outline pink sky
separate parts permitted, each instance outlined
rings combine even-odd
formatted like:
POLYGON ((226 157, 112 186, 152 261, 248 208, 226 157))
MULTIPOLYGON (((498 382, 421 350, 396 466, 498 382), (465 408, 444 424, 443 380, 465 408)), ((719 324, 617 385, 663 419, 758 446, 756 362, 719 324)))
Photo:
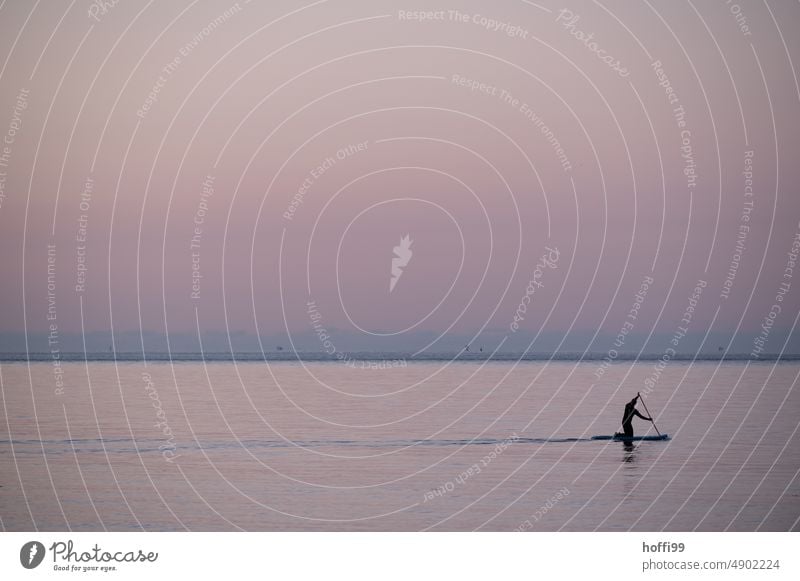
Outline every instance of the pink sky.
POLYGON ((800 62, 797 3, 727 5, 720 3, 535 3, 519 1, 497 3, 463 2, 457 16, 448 6, 425 2, 427 21, 413 21, 405 14, 420 7, 393 2, 251 3, 120 3, 92 19, 88 5, 5 3, 0 11, 0 53, 4 54, 0 95, 0 133, 14 132, 3 167, 0 227, 4 276, 0 278, 0 334, 48 330, 48 244, 55 244, 55 306, 59 332, 144 330, 194 333, 198 317, 201 330, 276 333, 309 331, 308 300, 314 300, 328 328, 378 333, 474 333, 483 328, 507 332, 545 247, 558 248, 559 263, 545 271, 520 326, 525 332, 618 332, 645 277, 655 279, 636 322, 636 332, 671 334, 679 322, 698 279, 708 282, 691 323, 693 332, 715 331, 756 337, 782 283, 790 283, 775 327, 791 328, 800 305, 800 281, 785 277, 788 255, 799 226, 800 95, 792 65, 800 62), (389 288, 393 248, 408 234, 413 254, 391 294, 389 288), (728 298, 721 296, 743 225, 749 227, 728 298), (752 196, 745 196, 745 159, 752 150, 752 196), (94 183, 90 202, 81 208, 81 193, 89 176, 94 183), (77 292, 80 256, 85 256, 85 288, 77 292), (86 243, 77 240, 80 215, 86 215, 86 243), (207 176, 213 176, 213 194, 202 194, 207 176))

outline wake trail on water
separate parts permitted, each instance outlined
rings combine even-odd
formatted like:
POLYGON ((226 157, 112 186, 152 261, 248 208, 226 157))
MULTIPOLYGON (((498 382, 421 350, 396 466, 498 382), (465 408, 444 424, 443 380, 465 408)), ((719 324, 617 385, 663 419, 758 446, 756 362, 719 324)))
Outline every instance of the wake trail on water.
MULTIPOLYGON (((369 448, 374 449, 395 448, 433 447, 505 446, 512 444, 550 444, 598 441, 590 437, 556 437, 548 438, 526 437, 511 437, 506 439, 492 438, 460 439, 415 439, 372 441, 339 439, 325 440, 280 440, 244 439, 224 441, 209 441, 199 440, 192 442, 175 443, 175 448, 186 451, 197 450, 217 450, 271 448, 369 448)), ((0 440, 0 454, 9 453, 33 454, 98 453, 110 452, 121 453, 144 453, 161 451, 166 440, 157 439, 107 438, 81 438, 75 439, 35 440, 31 439, 0 440)))

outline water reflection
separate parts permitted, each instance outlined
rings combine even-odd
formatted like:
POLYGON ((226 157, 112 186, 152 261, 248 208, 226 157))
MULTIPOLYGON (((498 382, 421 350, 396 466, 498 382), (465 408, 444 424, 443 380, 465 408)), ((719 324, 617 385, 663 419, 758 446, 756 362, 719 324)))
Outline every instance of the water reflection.
POLYGON ((636 460, 636 445, 632 442, 622 442, 624 451, 623 456, 623 463, 634 463, 636 460))
POLYGON ((637 446, 631 442, 622 442, 623 450, 622 458, 623 466, 622 480, 623 484, 624 499, 628 498, 634 493, 640 478, 639 471, 636 464, 638 453, 637 446))

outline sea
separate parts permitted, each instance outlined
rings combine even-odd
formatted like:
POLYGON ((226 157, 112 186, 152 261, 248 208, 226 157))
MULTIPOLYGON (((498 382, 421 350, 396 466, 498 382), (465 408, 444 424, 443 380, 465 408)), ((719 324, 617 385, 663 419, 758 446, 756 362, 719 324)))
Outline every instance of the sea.
POLYGON ((48 354, 7 357, 0 363, 0 531, 800 531, 800 393, 797 388, 800 362, 793 360, 625 360, 501 357, 478 354, 416 358, 401 354, 357 354, 341 359, 283 353, 253 356, 75 354, 54 360, 48 354), (639 392, 643 397, 637 408, 656 421, 633 420, 637 435, 669 434, 669 440, 628 443, 594 438, 619 431, 624 405, 639 392))

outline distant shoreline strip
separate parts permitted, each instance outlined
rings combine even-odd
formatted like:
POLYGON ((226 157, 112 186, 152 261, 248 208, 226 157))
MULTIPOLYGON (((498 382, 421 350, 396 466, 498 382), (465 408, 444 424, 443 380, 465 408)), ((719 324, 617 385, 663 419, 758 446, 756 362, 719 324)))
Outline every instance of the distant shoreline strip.
MULTIPOLYGON (((143 354, 139 352, 100 353, 61 352, 61 362, 137 362, 141 361, 156 362, 291 362, 340 362, 340 360, 325 353, 309 352, 280 352, 196 353, 174 353, 156 352, 143 354)), ((476 354, 468 353, 437 353, 412 355, 408 353, 353 352, 348 355, 352 360, 368 362, 401 359, 409 363, 422 362, 504 362, 533 361, 594 362, 602 360, 604 353, 575 354, 513 353, 476 354)), ((747 354, 676 354, 672 359, 678 361, 701 361, 750 362, 800 361, 800 354, 761 354, 757 359, 747 354)), ((43 352, 28 353, 0 353, 0 362, 51 362, 51 353, 43 352)), ((655 361, 661 356, 657 354, 619 354, 617 361, 655 361)))

